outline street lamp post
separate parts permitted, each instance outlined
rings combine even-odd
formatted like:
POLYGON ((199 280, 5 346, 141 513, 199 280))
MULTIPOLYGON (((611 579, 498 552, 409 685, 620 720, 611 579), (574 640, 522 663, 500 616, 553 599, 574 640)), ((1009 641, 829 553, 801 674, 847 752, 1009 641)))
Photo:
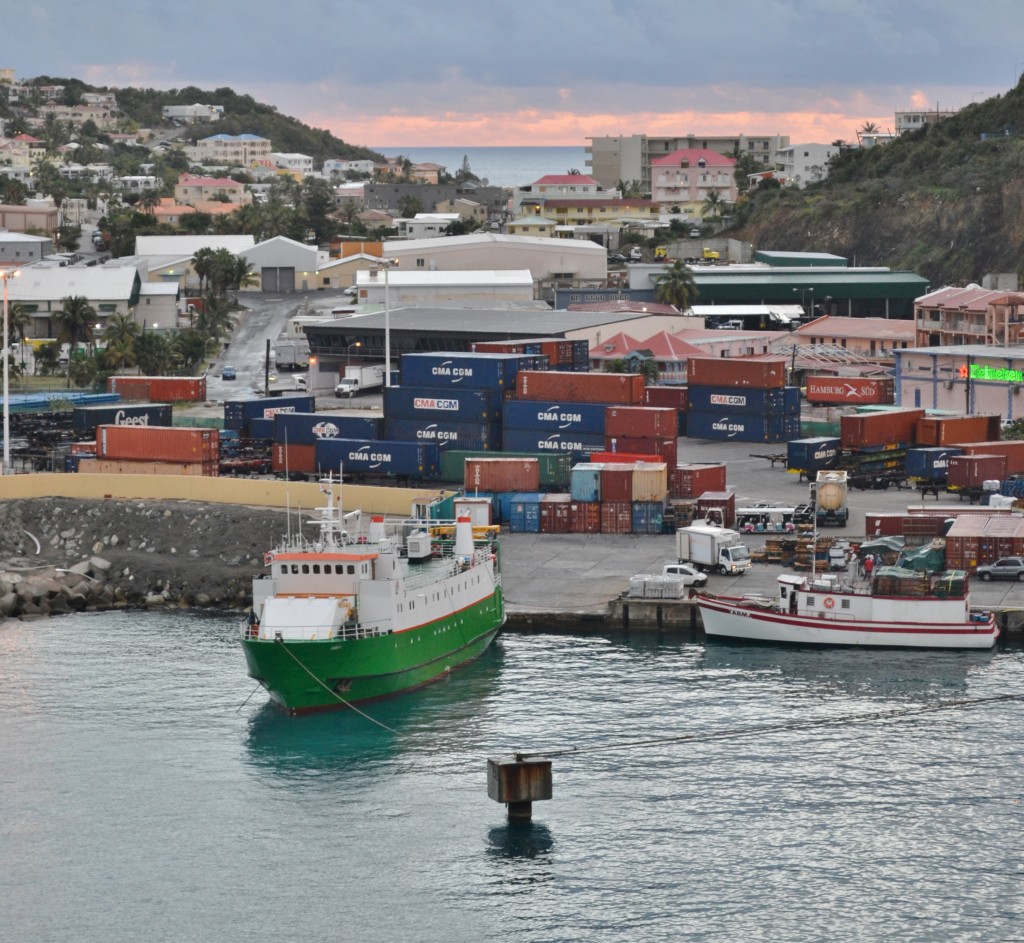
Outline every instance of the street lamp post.
MULTIPOLYGON (((809 317, 812 317, 812 312, 808 312, 805 306, 805 301, 804 301, 806 293, 812 289, 794 287, 793 289, 794 293, 800 292, 800 303, 802 308, 809 317)), ((812 305, 813 303, 813 295, 812 297, 812 305)))
POLYGON ((10 279, 19 275, 19 271, 0 271, 0 278, 3 282, 3 420, 3 463, 2 474, 7 475, 11 474, 10 465, 10 429, 9 386, 9 322, 8 283, 10 279))

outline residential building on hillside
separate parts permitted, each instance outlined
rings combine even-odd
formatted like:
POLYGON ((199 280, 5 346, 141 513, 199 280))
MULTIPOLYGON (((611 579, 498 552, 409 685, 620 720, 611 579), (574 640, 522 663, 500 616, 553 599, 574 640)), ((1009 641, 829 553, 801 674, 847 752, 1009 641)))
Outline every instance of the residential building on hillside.
POLYGON ((543 205, 543 216, 554 221, 560 225, 588 225, 596 223, 621 225, 640 222, 645 223, 657 222, 660 216, 660 206, 651 200, 629 198, 621 199, 554 199, 546 200, 543 205))
POLYGON ((934 109, 920 109, 899 111, 895 111, 895 120, 896 134, 899 135, 920 129, 928 124, 943 120, 958 113, 960 109, 948 109, 940 110, 938 106, 934 109))
POLYGON ((566 175, 547 175, 530 184, 515 189, 509 204, 510 213, 516 216, 530 213, 543 214, 543 208, 548 200, 557 199, 566 199, 578 201, 615 198, 621 195, 617 190, 608 191, 593 178, 585 175, 564 174, 566 175))
POLYGON ((170 105, 162 107, 162 117, 166 120, 176 121, 188 124, 216 121, 223 117, 224 106, 197 103, 189 105, 170 105))
POLYGON ((973 284, 962 288, 946 287, 917 298, 914 307, 914 324, 916 328, 916 346, 921 347, 941 347, 986 344, 996 347, 1015 346, 1024 343, 1024 293, 985 289, 973 284))
POLYGON ((831 159, 840 152, 839 146, 811 143, 805 143, 782 148, 776 154, 776 162, 780 168, 780 174, 787 184, 802 188, 811 183, 818 182, 827 178, 831 159))
POLYGON ((679 206, 685 217, 704 217, 703 204, 713 190, 717 192, 723 205, 734 203, 738 197, 737 185, 734 178, 735 160, 710 149, 679 149, 666 156, 651 159, 652 198, 655 203, 667 206, 679 206))
POLYGON ((197 141, 195 145, 183 148, 189 159, 197 163, 208 166, 245 167, 263 161, 269 161, 272 145, 270 140, 253 134, 217 134, 197 141))
POLYGON ((312 173, 314 166, 314 162, 313 157, 299 153, 293 153, 271 152, 270 159, 277 167, 287 170, 293 173, 303 174, 312 173))
POLYGON ((411 219, 401 218, 397 220, 398 232, 398 237, 405 239, 417 239, 440 238, 446 236, 449 226, 460 219, 459 213, 420 213, 411 219))
POLYGON ((440 214, 455 213, 462 219, 468 221, 474 220, 482 225, 487 222, 488 216, 487 209, 480 201, 464 198, 458 198, 453 200, 442 200, 437 204, 436 212, 440 214))
POLYGON ((246 205, 252 202, 251 194, 246 191, 245 185, 226 177, 218 178, 196 176, 183 173, 175 186, 174 195, 176 202, 183 204, 194 205, 199 202, 223 198, 236 205, 246 205))
POLYGON ((539 237, 555 237, 558 224, 553 220, 543 216, 529 214, 508 221, 503 227, 503 231, 509 235, 539 237))
POLYGON ((82 126, 86 121, 92 121, 100 130, 108 130, 116 128, 122 116, 116 105, 104 103, 95 105, 82 104, 71 106, 53 104, 45 107, 46 114, 52 114, 61 121, 68 123, 77 128, 82 126))
POLYGON ((352 160, 330 159, 324 161, 322 170, 326 177, 335 177, 344 178, 350 173, 372 174, 374 169, 374 162, 368 159, 364 160, 352 160))
POLYGON ((767 135, 705 136, 692 134, 676 136, 652 136, 644 135, 589 137, 586 149, 590 175, 606 187, 616 187, 620 181, 639 181, 644 192, 652 192, 651 163, 653 159, 666 156, 677 150, 690 149, 710 150, 729 156, 744 154, 750 155, 756 163, 771 167, 777 151, 790 145, 789 137, 784 135, 767 135))
POLYGON ((433 185, 424 184, 394 183, 377 181, 365 183, 362 187, 367 210, 382 210, 397 214, 406 197, 418 200, 422 212, 439 212, 439 202, 461 198, 471 199, 486 206, 489 218, 500 218, 507 213, 507 192, 503 187, 477 185, 472 183, 433 185))

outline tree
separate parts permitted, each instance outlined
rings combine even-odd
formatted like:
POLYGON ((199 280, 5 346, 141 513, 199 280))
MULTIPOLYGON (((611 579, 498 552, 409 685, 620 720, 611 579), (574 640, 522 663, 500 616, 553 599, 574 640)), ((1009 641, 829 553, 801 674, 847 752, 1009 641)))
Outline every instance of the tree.
POLYGON ((617 182, 616 187, 621 193, 623 198, 642 198, 644 194, 643 188, 640 180, 635 179, 627 181, 621 179, 617 182))
POLYGON ((303 182, 301 190, 301 199, 306 225, 311 229, 318 244, 325 242, 333 232, 333 225, 328 215, 334 208, 334 196, 332 187, 324 180, 308 176, 303 182))
POLYGON ((155 208, 160 205, 161 197, 157 191, 150 189, 141 195, 136 205, 144 212, 149 215, 154 215, 155 208))
POLYGON ((143 375, 158 376, 168 375, 174 362, 174 357, 170 341, 158 332, 154 331, 143 332, 136 340, 135 347, 138 364, 143 375))
POLYGON ((178 227, 182 232, 190 234, 199 235, 207 234, 211 229, 213 222, 213 216, 205 212, 198 211, 191 213, 186 213, 181 216, 179 222, 178 227))
POLYGON ((214 250, 208 247, 202 247, 195 252, 192 259, 192 266, 199 279, 199 290, 201 295, 212 273, 214 261, 214 250))
MULTIPOLYGON (((58 328, 58 344, 69 343, 72 354, 80 340, 88 345, 90 352, 94 351, 94 327, 97 315, 95 310, 85 296, 70 296, 63 299, 61 309, 55 313, 54 320, 58 328)), ((68 385, 70 388, 71 378, 69 369, 68 385)))
POLYGON ((0 202, 7 205, 22 205, 26 203, 27 199, 27 191, 25 186, 21 181, 11 177, 5 176, 0 180, 0 202))
POLYGON ((99 366, 96 357, 81 351, 73 351, 69 358, 68 369, 68 389, 73 384, 80 388, 85 388, 93 385, 99 372, 99 366))
POLYGON ((454 180, 457 184, 461 184, 471 180, 476 180, 478 179, 471 169, 468 157, 468 155, 464 155, 462 161, 459 171, 455 175, 454 180))
POLYGON ((445 229, 445 233, 450 236, 455 236, 466 235, 475 231, 481 227, 480 221, 472 218, 468 219, 461 218, 449 224, 445 229))
POLYGON ((682 261, 678 260, 661 275, 656 280, 655 298, 660 303, 673 304, 680 311, 684 311, 693 305, 699 295, 699 291, 694 281, 692 271, 682 261))
POLYGON ((64 224, 59 227, 56 240, 58 246, 61 250, 71 253, 77 251, 81 238, 82 233, 80 225, 64 224))
POLYGON ((175 333, 171 340, 171 349, 184 375, 193 375, 207 354, 208 348, 207 341, 198 330, 186 329, 175 333))
POLYGON ((711 188, 707 193, 702 205, 703 214, 715 217, 720 217, 724 203, 720 191, 716 188, 711 188))
POLYGON ((398 205, 399 213, 403 218, 410 219, 423 212, 423 205, 419 198, 410 194, 408 194, 400 198, 398 205))
POLYGON ((135 341, 142 333, 139 325, 135 323, 130 315, 122 314, 116 314, 109 319, 105 326, 103 336, 106 345, 104 355, 106 366, 111 369, 119 369, 135 364, 135 341))

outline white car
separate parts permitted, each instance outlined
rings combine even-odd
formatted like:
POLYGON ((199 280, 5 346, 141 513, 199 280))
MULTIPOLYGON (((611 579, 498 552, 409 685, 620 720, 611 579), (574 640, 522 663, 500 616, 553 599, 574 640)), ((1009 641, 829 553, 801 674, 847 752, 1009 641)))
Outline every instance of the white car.
POLYGON ((662 576, 680 580, 685 587, 705 587, 708 582, 708 576, 689 563, 676 563, 664 565, 662 576))

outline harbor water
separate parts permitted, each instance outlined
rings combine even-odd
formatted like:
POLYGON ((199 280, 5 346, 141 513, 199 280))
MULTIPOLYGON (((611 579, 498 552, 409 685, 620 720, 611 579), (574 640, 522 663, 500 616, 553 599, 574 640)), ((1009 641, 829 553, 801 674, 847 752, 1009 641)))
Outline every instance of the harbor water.
POLYGON ((376 724, 352 711, 292 719, 270 707, 245 673, 234 616, 181 612, 88 614, 0 625, 0 740, 3 744, 0 893, 0 935, 4 940, 88 943, 281 940, 440 941, 917 940, 998 941, 1024 936, 1021 700, 993 698, 1024 692, 1024 652, 971 653, 792 650, 711 645, 674 638, 505 633, 480 661, 421 691, 365 708, 376 724), (554 759, 554 798, 535 805, 533 823, 512 825, 486 794, 486 758, 521 750, 572 750, 554 759), (869 721, 841 721, 846 717, 955 702, 961 707, 869 721), (767 727, 756 735, 684 741, 682 736, 767 727), (830 718, 835 725, 785 729, 793 721, 830 718))

